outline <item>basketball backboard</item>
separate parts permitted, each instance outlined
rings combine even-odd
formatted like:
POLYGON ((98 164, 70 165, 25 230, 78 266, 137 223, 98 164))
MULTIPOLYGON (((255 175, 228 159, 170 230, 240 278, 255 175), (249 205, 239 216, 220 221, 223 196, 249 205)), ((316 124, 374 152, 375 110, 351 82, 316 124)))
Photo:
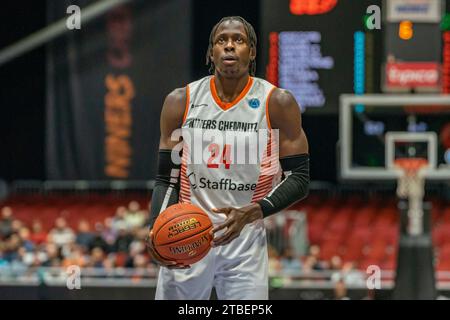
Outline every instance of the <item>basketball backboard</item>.
POLYGON ((366 95, 341 95, 340 100, 340 122, 339 127, 340 133, 340 150, 339 157, 341 178, 349 180, 392 180, 397 179, 399 173, 392 164, 397 157, 422 157, 428 160, 429 166, 426 171, 425 176, 427 180, 450 180, 450 96, 444 95, 405 95, 368 94, 366 95))

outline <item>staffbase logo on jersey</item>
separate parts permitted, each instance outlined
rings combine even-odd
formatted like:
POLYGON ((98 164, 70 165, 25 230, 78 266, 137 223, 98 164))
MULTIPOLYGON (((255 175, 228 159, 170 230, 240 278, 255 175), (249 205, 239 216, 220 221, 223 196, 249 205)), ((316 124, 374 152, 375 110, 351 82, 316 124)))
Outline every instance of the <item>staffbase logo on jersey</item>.
POLYGON ((192 190, 200 189, 204 189, 226 191, 252 191, 256 190, 257 184, 255 183, 247 183, 235 182, 231 179, 227 178, 223 178, 217 181, 204 177, 197 178, 195 173, 191 171, 188 175, 189 182, 191 186, 192 190))
POLYGON ((260 100, 256 98, 253 98, 248 101, 248 104, 251 108, 256 109, 260 106, 260 100))

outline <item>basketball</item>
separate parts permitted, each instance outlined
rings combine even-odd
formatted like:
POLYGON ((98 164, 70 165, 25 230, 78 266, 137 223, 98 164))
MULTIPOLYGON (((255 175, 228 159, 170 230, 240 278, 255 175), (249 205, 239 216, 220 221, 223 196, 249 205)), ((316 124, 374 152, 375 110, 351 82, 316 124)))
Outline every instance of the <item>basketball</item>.
POLYGON ((165 259, 174 261, 188 265, 196 263, 204 257, 209 251, 211 247, 210 244, 213 238, 210 234, 212 227, 212 222, 206 213, 201 209, 195 205, 184 203, 179 203, 169 207, 160 214, 155 222, 153 229, 154 241, 154 247, 158 254, 165 259))

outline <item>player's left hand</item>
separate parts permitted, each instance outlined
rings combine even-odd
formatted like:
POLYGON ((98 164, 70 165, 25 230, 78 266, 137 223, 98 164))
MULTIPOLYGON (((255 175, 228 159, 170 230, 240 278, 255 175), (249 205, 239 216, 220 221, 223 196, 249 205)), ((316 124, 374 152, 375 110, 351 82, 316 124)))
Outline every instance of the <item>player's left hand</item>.
POLYGON ((228 244, 229 243, 240 235, 241 232, 245 225, 253 222, 259 219, 263 219, 263 216, 260 205, 256 203, 253 203, 249 205, 241 208, 226 207, 224 208, 213 209, 213 212, 218 213, 223 213, 227 215, 227 218, 224 223, 212 229, 212 233, 214 234, 223 229, 227 228, 225 232, 221 235, 213 239, 212 246, 214 247, 228 244))

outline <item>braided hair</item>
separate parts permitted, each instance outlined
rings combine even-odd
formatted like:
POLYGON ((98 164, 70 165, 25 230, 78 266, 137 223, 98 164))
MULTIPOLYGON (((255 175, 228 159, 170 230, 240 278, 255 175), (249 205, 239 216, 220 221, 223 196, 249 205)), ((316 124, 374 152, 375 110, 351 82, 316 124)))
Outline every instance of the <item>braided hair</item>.
MULTIPOLYGON (((211 31, 209 39, 209 45, 206 54, 206 65, 209 65, 209 70, 210 74, 213 74, 215 70, 215 66, 210 56, 214 45, 214 37, 216 32, 218 28, 223 22, 230 21, 238 21, 242 23, 247 34, 248 39, 248 43, 250 47, 256 49, 257 41, 257 37, 254 29, 252 25, 243 18, 239 16, 229 16, 223 18, 215 25, 211 31)), ((256 68, 256 61, 252 60, 249 65, 249 72, 251 76, 255 76, 256 68)))

